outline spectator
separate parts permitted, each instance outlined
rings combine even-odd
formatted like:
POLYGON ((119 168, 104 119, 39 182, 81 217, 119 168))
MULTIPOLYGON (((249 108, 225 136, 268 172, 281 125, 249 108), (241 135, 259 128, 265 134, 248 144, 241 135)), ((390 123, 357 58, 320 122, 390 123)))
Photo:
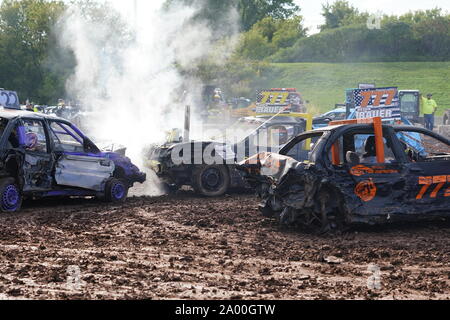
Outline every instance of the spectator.
POLYGON ((437 110, 437 103, 432 98, 433 95, 431 93, 427 95, 427 99, 422 96, 423 110, 425 125, 425 127, 429 130, 433 131, 434 127, 434 117, 435 113, 437 110))

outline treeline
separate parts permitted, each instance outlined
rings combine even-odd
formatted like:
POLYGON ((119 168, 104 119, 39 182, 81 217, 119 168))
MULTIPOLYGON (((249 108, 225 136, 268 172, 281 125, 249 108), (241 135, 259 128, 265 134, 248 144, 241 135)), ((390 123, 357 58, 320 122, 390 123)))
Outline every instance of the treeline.
POLYGON ((35 101, 48 101, 65 95, 65 81, 74 66, 73 56, 61 54, 58 42, 53 30, 59 18, 63 14, 65 7, 64 3, 57 1, 48 2, 41 0, 24 0, 20 1, 4 0, 0 8, 0 87, 19 91, 19 96, 23 99, 29 98, 38 99, 35 101), (69 61, 62 61, 66 56, 69 61), (55 55, 58 55, 58 59, 54 59, 55 55))
POLYGON ((0 87, 18 92, 22 104, 27 98, 31 102, 39 104, 56 104, 59 98, 67 97, 66 86, 67 80, 75 73, 76 60, 73 52, 68 49, 61 41, 61 35, 66 19, 65 15, 70 5, 76 6, 88 21, 100 21, 106 26, 115 32, 116 36, 126 39, 129 34, 125 24, 120 19, 120 15, 110 8, 109 4, 90 0, 72 0, 70 4, 59 0, 2 0, 0 8, 0 87))
POLYGON ((450 15, 444 13, 438 9, 433 10, 410 13, 399 17, 391 16, 386 16, 381 19, 380 28, 369 29, 366 23, 348 25, 325 30, 308 38, 299 39, 292 47, 286 49, 282 48, 270 58, 277 62, 386 62, 415 61, 448 61, 450 57, 450 15))
MULTIPOLYGON (((218 46, 217 55, 213 52, 202 63, 182 72, 201 79, 205 83, 216 83, 235 96, 252 94, 259 85, 265 82, 266 71, 269 62, 369 62, 392 61, 450 61, 450 15, 439 9, 413 12, 400 16, 381 16, 379 23, 366 12, 361 12, 346 1, 340 0, 323 6, 322 13, 325 21, 318 33, 310 35, 301 13, 301 8, 290 0, 166 0, 165 9, 182 4, 200 8, 193 19, 205 22, 216 36, 218 46), (232 54, 223 58, 221 47, 234 47, 232 54), (229 35, 238 32, 238 41, 233 37, 233 46, 228 45, 229 35)), ((66 94, 66 82, 74 72, 76 63, 74 54, 62 46, 58 39, 59 23, 70 5, 80 6, 85 14, 96 21, 103 21, 118 34, 124 34, 123 41, 133 41, 126 27, 106 4, 92 0, 74 0, 70 3, 58 0, 2 0, 0 7, 0 87, 17 90, 22 99, 29 98, 38 103, 54 103, 66 94)))
MULTIPOLYGON (((61 31, 67 10, 71 6, 75 6, 81 9, 84 16, 89 20, 103 23, 114 30, 116 35, 120 35, 124 41, 132 41, 133 37, 127 27, 111 7, 103 1, 89 0, 73 0, 69 1, 55 0, 3 0, 0 4, 0 87, 18 91, 22 104, 26 98, 33 102, 43 104, 54 104, 60 98, 66 96, 66 82, 75 71, 76 63, 75 54, 64 47, 59 40, 61 31)), ((219 43, 232 32, 247 32, 259 20, 269 17, 282 21, 294 15, 300 8, 291 0, 166 0, 163 10, 179 4, 190 5, 200 9, 193 19, 205 22, 209 26, 219 43)), ((179 70, 183 72, 189 72, 199 76, 206 81, 214 76, 219 75, 223 76, 223 66, 233 60, 233 68, 242 78, 254 76, 256 72, 255 63, 242 62, 238 57, 225 62, 221 61, 221 66, 216 66, 211 73, 204 68, 209 62, 199 66, 195 66, 195 70, 179 70), (238 65, 243 68, 235 69, 238 65)))
POLYGON ((401 16, 373 16, 366 12, 361 13, 345 1, 337 1, 333 4, 323 6, 324 25, 320 26, 320 32, 307 37, 301 16, 296 16, 281 20, 279 19, 267 18, 258 22, 247 32, 243 33, 238 52, 242 57, 255 60, 262 59, 272 62, 385 62, 414 61, 448 61, 450 57, 450 14, 444 12, 440 9, 435 9, 424 11, 411 12, 401 16), (281 36, 285 41, 280 41, 281 36))

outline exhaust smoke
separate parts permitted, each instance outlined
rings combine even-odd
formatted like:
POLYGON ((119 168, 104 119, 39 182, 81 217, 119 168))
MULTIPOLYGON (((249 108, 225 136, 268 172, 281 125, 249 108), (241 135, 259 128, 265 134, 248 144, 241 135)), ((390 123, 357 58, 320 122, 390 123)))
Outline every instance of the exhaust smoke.
MULTIPOLYGON (((192 70, 212 53, 217 39, 217 33, 209 27, 207 23, 193 17, 201 10, 201 5, 191 6, 180 4, 167 7, 163 5, 165 1, 140 1, 136 19, 114 10, 110 3, 100 6, 101 10, 86 16, 86 11, 74 5, 68 9, 57 27, 62 46, 73 51, 76 61, 75 71, 66 84, 67 92, 80 101, 85 111, 82 128, 99 141, 106 141, 127 146, 127 154, 142 170, 144 162, 142 151, 151 144, 164 141, 167 130, 183 127, 184 120, 184 109, 186 104, 194 105, 193 95, 201 90, 201 83, 199 79, 183 75, 179 67, 192 70), (187 97, 182 98, 186 89, 188 93, 187 97), (95 15, 101 15, 103 19, 97 19, 95 15)), ((138 195, 160 195, 162 191, 155 176, 148 172, 148 180, 144 189, 138 195)), ((237 13, 232 10, 228 13, 230 22, 227 26, 227 36, 238 31, 237 13), (230 25, 236 26, 230 30, 230 25)), ((226 53, 221 52, 225 60, 226 53)))

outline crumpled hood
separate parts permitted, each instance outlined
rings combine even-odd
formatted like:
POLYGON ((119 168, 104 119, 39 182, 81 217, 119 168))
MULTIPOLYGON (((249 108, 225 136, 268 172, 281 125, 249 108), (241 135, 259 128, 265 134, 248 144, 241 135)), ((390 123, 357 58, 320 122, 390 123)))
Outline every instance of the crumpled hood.
POLYGON ((282 155, 276 153, 264 152, 251 157, 239 163, 240 164, 236 167, 240 170, 246 172, 251 175, 258 175, 267 177, 275 181, 279 181, 291 170, 295 170, 300 167, 305 166, 305 163, 301 163, 290 157, 282 155))
POLYGON ((140 169, 135 165, 132 162, 129 158, 118 153, 112 152, 104 153, 107 157, 113 161, 116 167, 122 168, 127 179, 132 183, 137 182, 141 183, 145 182, 146 178, 146 174, 140 171, 140 169))

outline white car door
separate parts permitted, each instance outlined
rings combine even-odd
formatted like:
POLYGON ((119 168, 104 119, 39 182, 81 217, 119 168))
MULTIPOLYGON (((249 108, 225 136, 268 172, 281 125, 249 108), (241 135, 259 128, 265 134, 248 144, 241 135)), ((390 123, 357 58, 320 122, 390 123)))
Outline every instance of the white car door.
POLYGON ((84 138, 71 126, 67 122, 51 121, 50 124, 51 133, 54 143, 54 147, 55 153, 59 156, 56 163, 55 170, 55 179, 57 184, 61 186, 74 187, 97 191, 99 192, 103 191, 106 181, 112 176, 115 169, 114 163, 104 155, 100 153, 96 154, 85 152, 84 147, 84 138))

